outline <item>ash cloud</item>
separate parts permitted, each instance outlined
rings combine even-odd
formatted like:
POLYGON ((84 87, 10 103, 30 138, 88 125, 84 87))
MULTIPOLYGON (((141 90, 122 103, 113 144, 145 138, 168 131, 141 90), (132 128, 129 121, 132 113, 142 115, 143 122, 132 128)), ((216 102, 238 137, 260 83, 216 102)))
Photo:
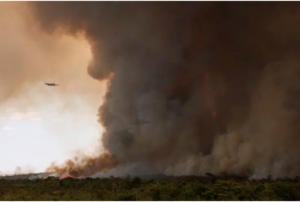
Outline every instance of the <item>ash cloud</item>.
MULTIPOLYGON (((103 139, 104 146, 118 163, 117 169, 131 165, 146 165, 157 172, 176 175, 201 174, 206 172, 249 175, 255 177, 265 177, 269 175, 276 177, 294 177, 300 174, 299 150, 297 147, 300 141, 298 136, 299 128, 299 58, 300 36, 298 27, 300 20, 299 3, 245 3, 227 2, 221 3, 193 2, 124 2, 46 3, 34 3, 42 26, 50 32, 58 28, 63 28, 66 32, 75 33, 79 30, 84 30, 92 46, 94 57, 88 72, 92 77, 101 80, 110 78, 110 84, 105 103, 99 110, 99 119, 106 129, 103 139)), ((92 169, 95 174, 102 169, 96 167, 92 169)), ((129 175, 131 169, 124 169, 129 175)))

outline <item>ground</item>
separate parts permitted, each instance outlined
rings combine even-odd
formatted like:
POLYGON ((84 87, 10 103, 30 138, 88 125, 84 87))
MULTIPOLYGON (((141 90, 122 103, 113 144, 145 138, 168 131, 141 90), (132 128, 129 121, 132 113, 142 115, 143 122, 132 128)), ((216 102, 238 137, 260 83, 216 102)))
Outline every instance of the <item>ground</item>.
POLYGON ((190 177, 169 177, 153 179, 127 178, 122 178, 82 179, 73 179, 69 178, 61 180, 54 178, 30 180, 0 180, 0 200, 300 200, 300 178, 292 179, 270 180, 271 179, 259 180, 251 180, 246 178, 232 177, 225 177, 221 178, 212 176, 202 177, 188 176, 190 177))

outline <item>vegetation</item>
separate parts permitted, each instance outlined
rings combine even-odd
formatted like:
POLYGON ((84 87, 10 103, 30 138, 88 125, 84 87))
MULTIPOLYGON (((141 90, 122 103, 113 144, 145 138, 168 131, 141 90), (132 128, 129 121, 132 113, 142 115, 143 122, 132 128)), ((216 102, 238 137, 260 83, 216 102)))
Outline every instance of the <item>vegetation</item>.
POLYGON ((153 179, 127 178, 121 178, 83 179, 73 179, 69 178, 62 180, 56 178, 52 178, 31 180, 10 180, 0 179, 0 200, 300 200, 300 179, 264 180, 250 180, 246 178, 226 177, 222 178, 208 177, 197 177, 191 176, 189 177, 169 177, 153 179))

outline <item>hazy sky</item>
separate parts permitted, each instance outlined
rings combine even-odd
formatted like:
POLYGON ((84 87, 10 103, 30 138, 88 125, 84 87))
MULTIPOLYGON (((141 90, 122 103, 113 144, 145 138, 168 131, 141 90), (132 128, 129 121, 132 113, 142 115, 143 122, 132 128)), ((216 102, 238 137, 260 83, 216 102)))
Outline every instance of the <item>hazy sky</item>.
POLYGON ((73 36, 66 34, 61 30, 54 33, 47 33, 40 28, 28 3, 1 3, 0 5, 0 58, 1 62, 0 71, 0 174, 5 174, 17 172, 43 171, 53 162, 61 163, 79 151, 82 153, 91 154, 99 152, 99 135, 102 129, 97 120, 97 110, 105 92, 105 82, 96 81, 87 74, 87 65, 93 59, 89 44, 83 33, 73 36), (59 87, 47 87, 43 82, 59 82, 59 87))

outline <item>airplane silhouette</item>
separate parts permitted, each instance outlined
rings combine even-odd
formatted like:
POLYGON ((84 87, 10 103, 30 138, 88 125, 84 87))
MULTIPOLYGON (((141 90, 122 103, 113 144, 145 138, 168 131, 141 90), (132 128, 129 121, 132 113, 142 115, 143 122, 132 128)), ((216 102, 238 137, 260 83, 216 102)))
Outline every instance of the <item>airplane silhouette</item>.
POLYGON ((58 86, 60 84, 54 83, 47 83, 46 81, 45 85, 50 86, 58 86))

